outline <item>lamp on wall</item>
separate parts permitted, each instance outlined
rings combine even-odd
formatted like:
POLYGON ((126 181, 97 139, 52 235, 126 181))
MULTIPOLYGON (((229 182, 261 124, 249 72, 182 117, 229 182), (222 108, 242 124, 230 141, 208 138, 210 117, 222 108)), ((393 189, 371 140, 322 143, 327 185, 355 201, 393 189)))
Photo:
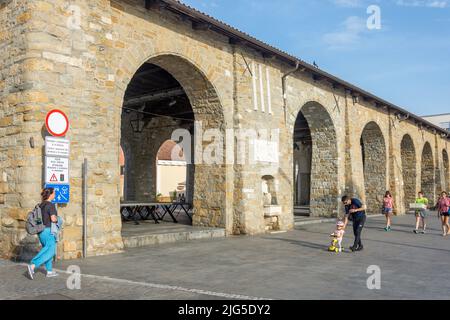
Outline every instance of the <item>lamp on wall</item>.
POLYGON ((130 120, 130 124, 132 128, 134 133, 142 133, 144 129, 145 125, 145 122, 141 119, 139 114, 137 114, 137 118, 134 120, 130 120))

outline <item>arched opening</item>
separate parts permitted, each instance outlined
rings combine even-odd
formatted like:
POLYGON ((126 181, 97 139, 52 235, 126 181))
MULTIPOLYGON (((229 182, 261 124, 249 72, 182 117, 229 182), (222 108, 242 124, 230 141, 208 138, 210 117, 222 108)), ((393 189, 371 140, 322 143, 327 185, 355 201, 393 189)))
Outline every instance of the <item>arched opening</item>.
MULTIPOLYGON (((171 139, 174 131, 178 129, 186 129, 193 135, 193 129, 195 117, 188 97, 182 86, 169 72, 157 65, 150 63, 145 63, 138 70, 130 82, 125 93, 122 115, 122 139, 126 140, 130 148, 129 152, 133 154, 131 163, 127 164, 126 180, 127 190, 124 200, 143 202, 155 202, 158 194, 157 185, 157 154, 164 142, 171 139)), ((192 179, 189 185, 193 187, 192 179)))
POLYGON ((434 201, 434 191, 435 193, 434 186, 434 165, 432 149, 430 143, 426 142, 423 149, 422 153, 421 168, 421 189, 424 194, 430 201, 434 201))
POLYGON ((417 190, 416 185, 417 178, 416 169, 416 154, 414 144, 412 139, 410 135, 405 135, 401 142, 401 165, 403 181, 403 187, 401 188, 403 192, 404 205, 406 209, 409 208, 409 203, 414 203, 416 195, 417 190))
POLYGON ((380 212, 381 204, 386 188, 386 173, 387 165, 386 146, 383 134, 379 126, 374 122, 370 122, 365 127, 362 133, 360 141, 361 147, 363 167, 365 192, 367 211, 368 214, 377 214, 380 212))
MULTIPOLYGON (((224 130, 224 119, 221 104, 214 88, 199 69, 184 58, 173 55, 160 55, 150 59, 141 66, 130 79, 123 100, 121 122, 121 141, 127 144, 124 178, 125 183, 124 204, 142 203, 147 204, 157 204, 161 202, 158 186, 167 185, 175 190, 182 185, 185 189, 185 203, 190 205, 193 226, 218 227, 225 227, 225 194, 221 189, 226 176, 223 166, 201 164, 202 159, 196 159, 195 149, 204 150, 210 142, 203 142, 200 136, 197 142, 194 128, 197 120, 203 130, 213 129, 224 130), (162 175, 158 178, 159 161, 184 161, 184 181, 167 181, 172 178, 162 175), (183 159, 162 159, 163 155, 161 148, 167 140, 171 141, 171 154, 177 144, 183 146, 183 159), (176 182, 176 187, 171 186, 176 182)), ((166 201, 172 201, 170 193, 166 201)))
POLYGON ((297 117, 294 129, 294 137, 293 141, 294 151, 293 157, 294 161, 294 214, 299 215, 324 216, 331 216, 337 213, 338 183, 338 167, 337 144, 336 133, 332 119, 326 109, 321 105, 315 102, 309 102, 302 107, 297 117))
POLYGON ((449 182, 450 176, 450 168, 449 157, 447 151, 444 149, 442 152, 443 162, 444 180, 443 179, 444 186, 444 190, 442 191, 446 191, 449 192, 450 190, 450 180, 449 182))
POLYGON ((183 150, 174 140, 166 140, 158 150, 156 159, 157 173, 157 186, 156 186, 158 201, 163 201, 167 202, 174 201, 183 201, 187 198, 186 189, 187 165, 183 150))

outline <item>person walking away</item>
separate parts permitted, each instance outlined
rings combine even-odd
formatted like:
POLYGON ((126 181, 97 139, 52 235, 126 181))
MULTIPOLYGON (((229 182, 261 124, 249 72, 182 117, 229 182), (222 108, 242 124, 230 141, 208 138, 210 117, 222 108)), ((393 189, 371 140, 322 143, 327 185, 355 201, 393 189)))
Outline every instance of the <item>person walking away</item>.
POLYGON ((438 210, 438 216, 441 220, 442 228, 444 237, 448 235, 450 233, 449 216, 450 203, 450 199, 446 191, 442 192, 440 198, 439 198, 436 206, 438 210))
POLYGON ((355 239, 353 246, 349 248, 352 251, 359 251, 363 250, 363 245, 361 240, 361 236, 362 232, 366 219, 365 207, 359 199, 355 198, 351 198, 347 195, 342 197, 342 202, 344 205, 345 211, 344 230, 348 223, 349 219, 351 219, 353 223, 353 230, 355 239))
POLYGON ((30 279, 34 279, 35 270, 44 264, 47 271, 47 277, 54 277, 58 275, 52 268, 52 260, 56 253, 56 239, 51 229, 52 223, 58 223, 57 211, 55 205, 51 202, 55 197, 55 193, 53 188, 44 188, 41 193, 42 203, 39 205, 42 212, 42 218, 45 229, 40 233, 38 235, 42 248, 38 254, 33 258, 28 266, 28 272, 30 279))
POLYGON ((426 233, 426 220, 428 209, 429 200, 425 197, 422 191, 421 190, 418 194, 418 198, 416 198, 415 203, 424 205, 425 208, 416 210, 415 214, 416 216, 416 225, 414 230, 413 230, 415 234, 421 233, 424 234, 426 233), (420 224, 422 224, 422 231, 419 231, 420 224))
POLYGON ((391 191, 386 191, 383 201, 383 204, 382 211, 386 218, 386 226, 384 230, 387 231, 391 231, 391 227, 392 219, 394 204, 393 198, 390 192, 391 191))

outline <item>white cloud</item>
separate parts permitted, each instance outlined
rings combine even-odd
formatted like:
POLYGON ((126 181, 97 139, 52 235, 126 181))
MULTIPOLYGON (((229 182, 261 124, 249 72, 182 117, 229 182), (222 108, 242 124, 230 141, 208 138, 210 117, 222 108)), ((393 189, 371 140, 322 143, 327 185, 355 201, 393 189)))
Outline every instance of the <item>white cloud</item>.
POLYGON ((336 6, 349 7, 361 7, 362 5, 362 1, 360 0, 332 0, 334 4, 338 5, 336 6))
POLYGON ((328 47, 333 48, 344 48, 356 44, 360 40, 363 33, 367 31, 367 27, 366 20, 362 18, 355 16, 350 16, 342 23, 340 27, 337 31, 328 33, 323 36, 323 40, 328 47))
POLYGON ((450 7, 450 0, 396 0, 396 4, 400 6, 419 7, 440 8, 445 8, 450 7))

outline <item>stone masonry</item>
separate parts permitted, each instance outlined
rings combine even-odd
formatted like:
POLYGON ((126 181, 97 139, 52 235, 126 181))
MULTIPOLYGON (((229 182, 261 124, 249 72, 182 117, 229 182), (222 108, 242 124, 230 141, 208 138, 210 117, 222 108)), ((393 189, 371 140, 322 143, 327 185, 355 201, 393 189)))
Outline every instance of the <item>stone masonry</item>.
MULTIPOLYGON (((123 250, 119 209, 121 194, 119 156, 123 124, 122 107, 126 89, 137 70, 146 62, 159 66, 171 74, 181 85, 189 98, 196 121, 201 121, 204 130, 215 129, 224 136, 227 129, 241 130, 258 129, 254 139, 278 141, 278 165, 263 160, 255 163, 238 162, 240 156, 251 156, 250 149, 231 143, 223 143, 223 154, 234 158, 234 163, 213 164, 203 163, 191 168, 188 183, 193 188, 194 226, 224 227, 227 234, 258 234, 267 231, 263 211, 262 177, 273 177, 277 201, 283 212, 276 218, 278 230, 290 230, 294 227, 293 210, 293 134, 297 116, 301 110, 310 127, 312 139, 311 188, 311 215, 316 216, 342 216, 341 196, 347 194, 359 197, 368 204, 370 214, 379 213, 380 200, 386 190, 391 190, 395 198, 397 214, 403 214, 414 193, 423 188, 431 200, 443 189, 449 189, 449 140, 434 129, 429 129, 409 119, 400 118, 393 108, 381 106, 369 99, 355 99, 347 88, 334 85, 325 78, 317 78, 304 68, 299 68, 283 79, 294 67, 284 60, 265 54, 214 30, 199 27, 188 18, 158 5, 146 8, 142 0, 2 0, 0 4, 0 250, 1 256, 25 258, 28 248, 36 245, 36 237, 27 237, 23 227, 26 214, 38 201, 43 182, 44 118, 49 110, 57 108, 67 113, 72 123, 66 138, 71 139, 71 203, 58 209, 67 223, 59 250, 65 259, 80 257, 82 248, 82 184, 81 173, 83 160, 88 158, 88 256, 109 254, 123 250)), ((161 143, 170 136, 166 131, 157 136, 148 131, 144 139, 148 150, 134 151, 142 138, 131 138, 121 142, 128 161, 148 184, 155 169, 142 164, 152 160, 161 143)), ((128 181, 128 189, 133 194, 155 193, 152 189, 137 191, 141 184, 128 181)), ((194 148, 206 149, 210 143, 198 140, 194 148)))

